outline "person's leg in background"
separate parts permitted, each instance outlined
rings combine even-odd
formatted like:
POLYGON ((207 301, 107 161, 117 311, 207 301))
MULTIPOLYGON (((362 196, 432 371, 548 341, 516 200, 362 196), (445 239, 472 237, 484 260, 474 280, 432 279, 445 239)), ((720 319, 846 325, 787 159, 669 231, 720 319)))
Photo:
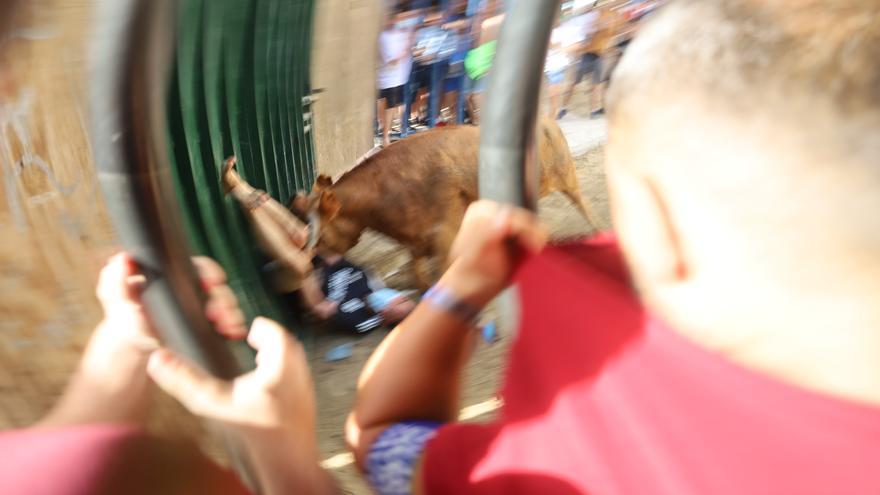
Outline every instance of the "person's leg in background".
POLYGON ((570 82, 566 85, 562 95, 561 107, 556 115, 556 119, 561 119, 567 114, 569 105, 573 96, 576 86, 580 83, 590 67, 590 61, 589 54, 584 54, 578 62, 571 65, 573 75, 570 82))
POLYGON ((611 63, 611 54, 600 58, 597 55, 594 62, 592 72, 591 110, 590 118, 597 118, 604 113, 604 95, 608 77, 610 75, 611 63))
POLYGON ((565 80, 566 71, 564 69, 547 74, 547 89, 549 98, 548 117, 554 119, 558 114, 560 107, 560 98, 565 80))
POLYGON ((404 85, 402 85, 388 90, 387 99, 386 121, 388 124, 388 131, 383 136, 383 146, 387 146, 390 145, 390 132, 392 123, 395 118, 403 118, 404 89, 404 85))
POLYGON ((467 103, 468 108, 471 118, 471 123, 474 125, 480 125, 480 109, 482 97, 482 90, 485 85, 486 75, 476 80, 466 77, 466 84, 469 84, 470 88, 468 92, 467 103))
POLYGON ((428 91, 430 79, 430 65, 421 65, 416 70, 415 80, 418 87, 417 94, 415 101, 417 117, 420 122, 427 122, 429 92, 428 91))
POLYGON ((383 146, 388 146, 390 143, 390 115, 388 111, 388 107, 387 100, 385 95, 387 90, 383 89, 380 94, 380 97, 377 102, 377 116, 381 129, 383 146))
POLYGON ((443 109, 447 109, 447 115, 454 120, 457 112, 457 106, 458 96, 460 89, 460 79, 457 77, 445 79, 443 84, 444 86, 444 90, 443 101, 441 107, 443 109))

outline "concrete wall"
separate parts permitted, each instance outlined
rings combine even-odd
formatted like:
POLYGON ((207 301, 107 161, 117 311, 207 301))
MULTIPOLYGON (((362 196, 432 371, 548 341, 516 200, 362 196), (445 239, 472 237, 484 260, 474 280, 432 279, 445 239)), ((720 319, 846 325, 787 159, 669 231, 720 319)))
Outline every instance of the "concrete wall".
POLYGON ((86 54, 84 45, 91 10, 81 2, 37 0, 21 2, 0 41, 0 90, 0 174, 3 186, 0 192, 0 378, 0 427, 28 424, 39 417, 60 393, 69 372, 75 367, 81 347, 101 313, 94 295, 95 278, 104 258, 113 248, 114 237, 96 184, 86 130, 85 78, 86 54))
POLYGON ((381 3, 374 0, 318 0, 316 6, 312 60, 312 86, 316 89, 321 88, 325 90, 313 107, 317 169, 322 173, 333 175, 348 168, 353 162, 373 146, 373 123, 375 112, 375 91, 376 46, 380 25, 381 3))
MULTIPOLYGON (((94 6, 94 0, 23 0, 12 16, 0 0, 0 69, 0 429, 30 425, 41 417, 56 401, 77 364, 84 345, 102 313, 94 292, 97 276, 106 259, 119 248, 97 184, 88 133, 89 119, 86 95, 88 45, 94 6)), ((199 423, 169 399, 161 398, 152 416, 154 428, 169 435, 199 437, 210 452, 220 457, 218 446, 207 440, 199 423)))

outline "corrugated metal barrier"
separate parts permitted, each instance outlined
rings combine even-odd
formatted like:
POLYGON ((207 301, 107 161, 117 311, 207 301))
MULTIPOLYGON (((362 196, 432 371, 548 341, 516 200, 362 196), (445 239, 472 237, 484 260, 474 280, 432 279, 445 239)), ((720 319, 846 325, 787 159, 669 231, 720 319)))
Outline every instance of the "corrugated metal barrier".
POLYGON ((237 204, 223 196, 219 180, 219 169, 225 157, 234 154, 238 157, 239 171, 255 187, 263 189, 285 205, 295 191, 309 189, 315 178, 313 143, 310 124, 309 71, 314 0, 180 0, 179 5, 175 62, 169 90, 168 109, 168 129, 171 161, 175 185, 183 207, 182 215, 191 246, 196 253, 211 256, 222 264, 247 316, 265 315, 289 323, 294 318, 261 277, 261 267, 268 261, 257 248, 255 239, 237 204))

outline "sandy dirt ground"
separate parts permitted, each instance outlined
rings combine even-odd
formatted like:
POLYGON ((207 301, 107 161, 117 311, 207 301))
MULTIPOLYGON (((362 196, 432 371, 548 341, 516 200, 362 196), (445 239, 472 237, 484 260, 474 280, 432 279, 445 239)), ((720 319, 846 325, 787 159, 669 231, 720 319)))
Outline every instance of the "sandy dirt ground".
MULTIPOLYGON (((361 337, 331 333, 318 335, 315 339, 311 362, 317 386, 319 414, 318 436, 326 467, 332 470, 346 493, 361 495, 371 493, 351 463, 351 458, 346 452, 342 434, 345 417, 352 405, 357 378, 365 361, 388 332, 383 330, 361 337), (353 357, 333 364, 324 361, 323 356, 331 347, 348 342, 354 343, 353 357)), ((510 325, 499 319, 500 340, 492 344, 480 342, 468 367, 462 402, 462 416, 466 421, 490 420, 499 406, 496 396, 505 362, 507 350, 512 340, 510 325)), ((385 278, 391 286, 406 289, 413 287, 409 266, 409 256, 394 242, 378 234, 368 233, 359 245, 348 254, 351 259, 372 269, 385 278)), ((600 145, 575 158, 582 193, 601 220, 600 229, 610 228, 607 194, 602 166, 603 150, 600 145)), ((583 237, 589 233, 589 225, 562 194, 555 194, 541 200, 538 213, 550 230, 554 243, 583 237)), ((487 318, 491 317, 494 310, 490 308, 487 318)))

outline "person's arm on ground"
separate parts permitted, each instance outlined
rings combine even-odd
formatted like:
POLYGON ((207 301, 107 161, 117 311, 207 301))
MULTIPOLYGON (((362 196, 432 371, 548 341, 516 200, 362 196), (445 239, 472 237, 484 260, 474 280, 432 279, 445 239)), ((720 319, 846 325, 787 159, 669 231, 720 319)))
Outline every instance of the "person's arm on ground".
MULTIPOLYGON (((147 360, 150 353, 158 347, 156 336, 138 298, 143 279, 132 260, 124 253, 111 258, 101 272, 97 289, 97 295, 103 307, 104 315, 91 337, 80 362, 63 395, 48 414, 35 427, 63 427, 90 424, 125 423, 143 426, 147 418, 151 386, 146 371, 147 360)), ((244 319, 234 295, 226 284, 225 274, 217 264, 210 259, 198 257, 193 260, 209 299, 205 313, 223 335, 233 338, 243 338, 245 334, 244 319)))
MULTIPOLYGON (((366 365, 359 381, 356 405, 346 424, 346 439, 362 469, 372 444, 389 425, 410 420, 454 421, 457 415, 461 374, 472 345, 472 322, 424 300, 416 308, 376 350, 366 365)), ((436 287, 475 308, 482 308, 506 286, 523 251, 538 252, 543 248, 548 234, 534 215, 524 210, 504 207, 488 201, 478 201, 469 208, 450 254, 452 264, 436 287)))
POLYGON ((327 299, 320 286, 313 272, 303 279, 301 287, 301 294, 306 305, 320 319, 325 320, 334 315, 338 309, 338 303, 334 301, 327 299))

